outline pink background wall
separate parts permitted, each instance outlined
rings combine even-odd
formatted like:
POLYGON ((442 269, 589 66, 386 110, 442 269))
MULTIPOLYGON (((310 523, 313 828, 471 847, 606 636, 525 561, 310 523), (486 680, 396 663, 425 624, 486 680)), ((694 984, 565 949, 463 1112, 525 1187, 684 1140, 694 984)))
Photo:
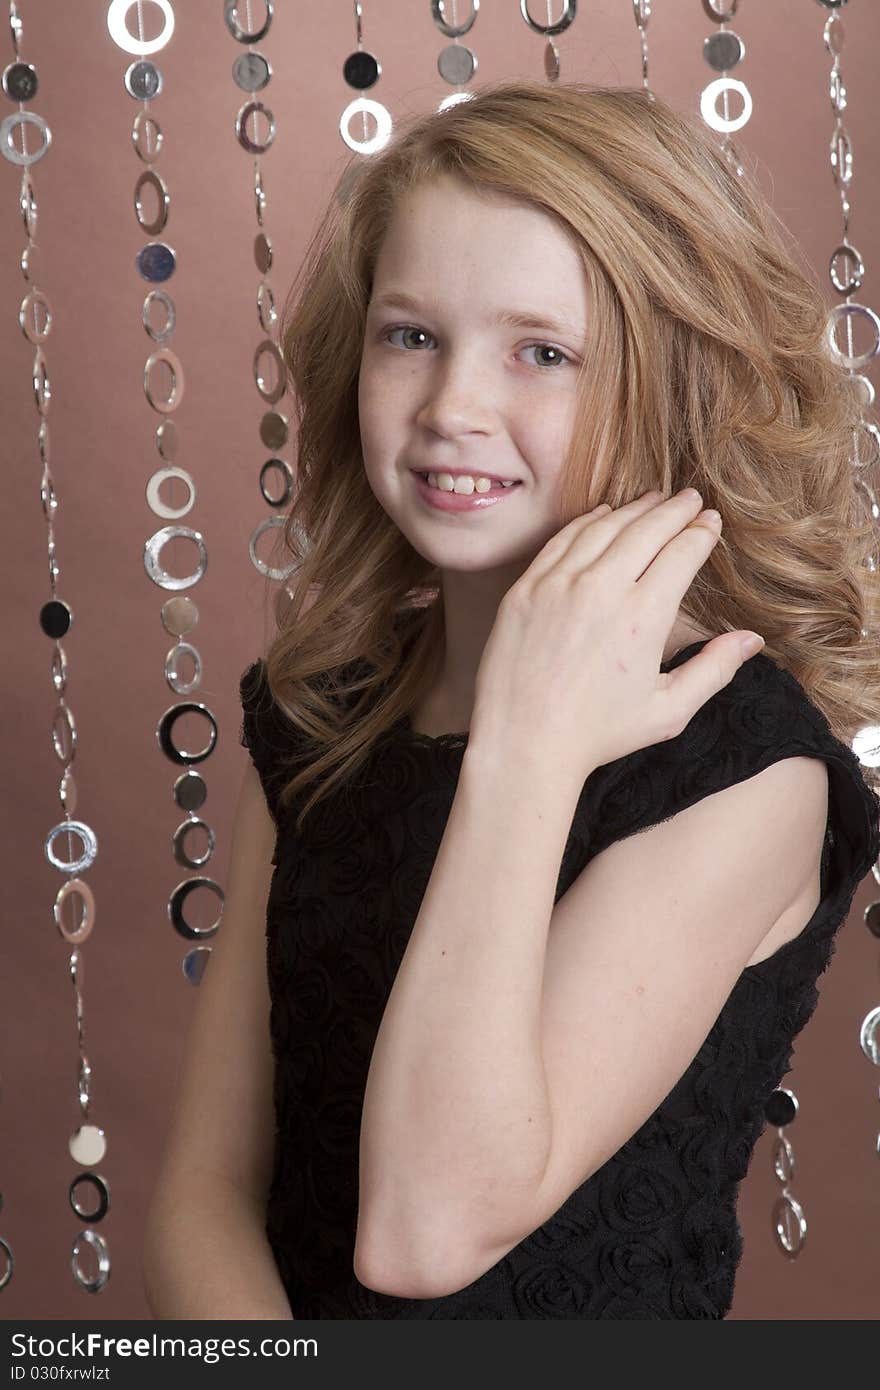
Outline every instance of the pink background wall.
MULTIPOLYGON (((149 1318, 139 1268, 143 1223, 195 994, 179 971, 187 946, 168 923, 167 896, 186 873, 172 858, 170 836, 181 818, 170 796, 176 771, 157 748, 156 722, 175 700, 162 675, 169 639, 158 619, 166 594, 146 579, 143 543, 162 523, 145 504, 145 483, 159 463, 141 376, 151 344, 139 321, 146 287, 135 271, 134 256, 146 238, 136 223, 131 197, 141 166, 128 133, 137 107, 122 86, 127 57, 107 36, 104 0, 76 6, 26 0, 23 58, 37 66, 41 89, 30 106, 52 126, 52 150, 33 168, 44 266, 37 282, 49 295, 56 321, 45 347, 53 394, 50 415, 61 595, 76 611, 65 645, 71 672, 68 695, 78 729, 78 814, 96 830, 101 853, 87 877, 97 900, 97 927, 85 947, 86 1048, 93 1068, 93 1120, 107 1130, 111 1213, 99 1227, 109 1240, 114 1271, 101 1297, 89 1297, 71 1279, 69 1250, 80 1224, 68 1206, 68 1135, 78 1122, 73 992, 51 908, 62 879, 43 856, 45 834, 59 819, 59 764, 51 747, 51 643, 38 628, 39 609, 49 596, 29 347, 17 326, 24 234, 18 207, 19 171, 0 159, 0 338, 4 468, 4 858, 1 1233, 16 1251, 16 1276, 0 1298, 4 1318, 149 1318)), ((170 285, 179 321, 171 346, 185 366, 186 395, 175 417, 182 438, 178 461, 197 481, 197 504, 183 522, 202 531, 211 556, 206 578, 190 592, 202 615, 194 637, 203 659, 202 697, 220 721, 218 749, 200 768, 210 787, 204 813, 218 836, 210 872, 224 884, 234 803, 246 753, 238 745, 238 675, 263 646, 262 581, 247 556, 249 532, 270 511, 258 492, 262 403, 252 383, 251 360, 257 341, 252 161, 233 137, 234 116, 244 97, 230 77, 240 47, 226 31, 219 0, 176 4, 178 25, 170 46, 156 56, 166 87, 153 108, 167 139, 157 166, 173 197, 166 236, 179 260, 170 285)), ((791 1134, 799 1167, 793 1190, 805 1206, 810 1232, 802 1257, 789 1265, 770 1235, 772 1132, 763 1135, 742 1193, 740 1213, 746 1244, 732 1317, 754 1319, 875 1318, 880 1261, 876 1225, 876 1076, 858 1048, 858 1025, 878 994, 877 946, 862 926, 862 911, 878 890, 870 875, 862 884, 821 992, 820 1009, 799 1040, 790 1077, 801 1107, 791 1134)), ((748 47, 740 70, 754 97, 753 120, 737 138, 742 153, 762 159, 761 181, 828 288, 827 262, 841 235, 841 213, 827 158, 832 129, 822 7, 801 0, 743 1, 734 25, 748 47)), ((264 51, 276 75, 262 96, 275 111, 279 135, 262 163, 276 263, 270 277, 279 305, 348 151, 337 132, 340 113, 353 97, 340 72, 354 45, 353 5, 279 5, 264 51)), ((874 273, 880 257, 880 206, 873 84, 880 36, 880 11, 871 0, 855 0, 841 12, 847 35, 843 66, 855 160, 851 233, 867 264, 862 301, 880 310, 874 273)), ((435 108, 449 90, 435 72, 442 40, 425 0, 366 4, 363 37, 384 72, 370 93, 396 115, 435 108)), ((629 3, 592 0, 562 40, 562 81, 640 85, 640 46, 629 3)), ((676 108, 691 113, 712 73, 701 59, 702 39, 713 30, 698 0, 656 5, 650 31, 652 88, 676 108)), ((543 73, 542 42, 523 23, 515 0, 485 0, 467 41, 479 55, 478 84, 543 73)), ((3 20, 0 65, 14 58, 3 20)), ((184 544, 179 573, 195 553, 184 544)), ((0 116, 15 109, 0 95, 0 116)))

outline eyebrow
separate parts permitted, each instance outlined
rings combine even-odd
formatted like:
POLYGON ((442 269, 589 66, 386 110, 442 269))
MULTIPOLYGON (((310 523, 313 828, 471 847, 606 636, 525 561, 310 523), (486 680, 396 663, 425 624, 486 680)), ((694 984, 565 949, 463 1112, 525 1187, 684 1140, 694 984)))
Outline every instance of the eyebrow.
MULTIPOLYGON (((530 309, 513 310, 509 309, 500 311, 488 316, 490 322, 500 325, 530 328, 545 328, 555 332, 581 337, 585 336, 583 328, 567 320, 554 317, 540 310, 530 309)), ((389 290, 372 301, 370 308, 393 307, 416 313, 423 307, 429 312, 435 314, 439 313, 439 306, 429 300, 422 306, 417 298, 403 291, 389 290)))

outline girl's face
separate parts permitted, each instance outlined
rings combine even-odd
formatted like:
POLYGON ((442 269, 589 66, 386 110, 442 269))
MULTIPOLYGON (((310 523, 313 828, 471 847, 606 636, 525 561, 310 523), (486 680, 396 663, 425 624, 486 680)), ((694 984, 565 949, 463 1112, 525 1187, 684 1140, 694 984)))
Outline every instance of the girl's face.
POLYGON ((590 329, 587 280, 573 243, 555 221, 536 209, 507 200, 479 197, 453 179, 444 178, 416 190, 396 208, 377 260, 360 364, 359 421, 365 470, 378 501, 423 558, 445 571, 496 572, 506 589, 562 523, 554 498, 574 418, 577 376, 590 329), (437 509, 424 497, 416 472, 452 471, 516 481, 495 504, 454 511, 437 509), (503 320, 504 315, 522 316, 518 323, 503 320))

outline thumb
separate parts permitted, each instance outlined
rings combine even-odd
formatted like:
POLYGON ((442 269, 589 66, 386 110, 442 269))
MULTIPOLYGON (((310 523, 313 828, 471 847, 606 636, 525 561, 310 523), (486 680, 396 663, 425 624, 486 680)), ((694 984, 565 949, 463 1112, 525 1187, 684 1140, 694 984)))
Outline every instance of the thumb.
POLYGON ((752 631, 747 630, 734 635, 739 643, 740 657, 744 661, 760 652, 766 644, 764 638, 752 631))
POLYGON ((667 677, 670 700, 680 713, 685 710, 684 725, 712 697, 727 686, 745 662, 760 651, 765 644, 764 639, 749 629, 720 635, 708 642, 699 653, 691 657, 667 677))

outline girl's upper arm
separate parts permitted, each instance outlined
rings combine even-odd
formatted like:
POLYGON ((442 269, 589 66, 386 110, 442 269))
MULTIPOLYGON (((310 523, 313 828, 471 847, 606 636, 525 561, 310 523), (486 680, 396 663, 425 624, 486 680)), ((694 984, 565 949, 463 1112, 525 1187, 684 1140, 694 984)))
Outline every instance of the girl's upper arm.
POLYGON ((270 1040, 265 935, 266 907, 273 870, 272 860, 276 831, 256 768, 248 757, 235 814, 222 922, 212 942, 212 952, 197 992, 197 1000, 184 1051, 175 1104, 168 1131, 159 1182, 200 1171, 229 1181, 262 1200, 267 1195, 272 1169, 274 1122, 272 1097, 273 1063, 270 1040))

